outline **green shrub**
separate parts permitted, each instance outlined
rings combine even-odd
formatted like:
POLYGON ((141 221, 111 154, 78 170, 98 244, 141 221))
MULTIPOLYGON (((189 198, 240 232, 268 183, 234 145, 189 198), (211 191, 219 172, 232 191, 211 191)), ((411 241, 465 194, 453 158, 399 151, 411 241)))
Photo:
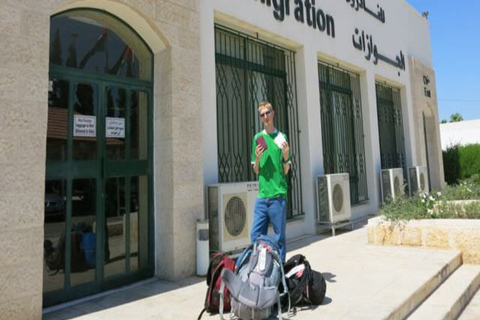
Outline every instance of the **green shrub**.
POLYGON ((456 146, 448 147, 446 151, 443 151, 443 161, 444 167, 445 181, 450 185, 457 183, 460 176, 460 170, 459 149, 459 145, 454 145, 456 146))
POLYGON ((480 144, 472 144, 467 146, 459 148, 459 159, 460 175, 460 179, 466 179, 471 177, 472 175, 480 173, 480 144))
MULTIPOLYGON (((471 145, 461 146, 457 145, 447 148, 447 150, 443 152, 443 156, 445 180, 449 185, 457 184, 459 180, 463 180, 480 173, 480 144, 469 144, 471 145)), ((480 177, 477 177, 477 183, 480 183, 480 177)))

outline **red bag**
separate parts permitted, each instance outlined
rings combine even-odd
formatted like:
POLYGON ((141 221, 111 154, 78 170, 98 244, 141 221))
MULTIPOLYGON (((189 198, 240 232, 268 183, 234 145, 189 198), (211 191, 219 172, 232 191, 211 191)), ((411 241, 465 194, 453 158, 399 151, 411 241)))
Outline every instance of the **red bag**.
MULTIPOLYGON (((221 285, 222 280, 221 275, 223 269, 226 268, 233 272, 235 268, 235 262, 229 257, 223 253, 216 253, 211 259, 209 265, 206 281, 208 287, 205 301, 204 308, 199 315, 198 320, 200 320, 204 312, 206 311, 209 313, 214 314, 219 312, 220 296, 219 292, 221 285)), ((226 286, 224 289, 223 302, 224 300, 223 312, 229 312, 231 308, 230 299, 230 293, 226 286)))

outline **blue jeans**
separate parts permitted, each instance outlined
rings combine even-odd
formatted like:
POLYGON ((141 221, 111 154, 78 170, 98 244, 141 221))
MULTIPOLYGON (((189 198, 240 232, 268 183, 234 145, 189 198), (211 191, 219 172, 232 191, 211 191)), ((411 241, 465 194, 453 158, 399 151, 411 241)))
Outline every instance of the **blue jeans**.
POLYGON ((254 211, 254 219, 251 231, 251 238, 252 244, 261 235, 267 235, 269 222, 271 222, 275 235, 275 239, 279 246, 279 253, 283 263, 285 262, 286 256, 286 201, 284 197, 280 196, 276 198, 257 198, 254 211))

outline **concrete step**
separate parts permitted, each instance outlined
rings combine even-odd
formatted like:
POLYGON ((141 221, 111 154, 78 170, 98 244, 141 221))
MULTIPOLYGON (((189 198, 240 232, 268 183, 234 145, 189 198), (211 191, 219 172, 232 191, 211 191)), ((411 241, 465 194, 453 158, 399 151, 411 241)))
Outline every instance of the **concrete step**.
POLYGON ((480 289, 478 289, 477 292, 462 313, 458 319, 459 320, 479 320, 480 318, 480 289))
POLYGON ((480 286, 480 265, 462 265, 434 292, 408 317, 408 320, 422 320, 426 319, 437 320, 453 320, 457 318, 480 286))
POLYGON ((303 310, 295 315, 295 320, 327 319, 344 320, 399 320, 404 319, 461 265, 462 260, 460 251, 430 249, 401 246, 379 246, 369 245, 360 230, 325 239, 314 246, 310 246, 306 243, 299 246, 300 250, 295 250, 289 254, 301 253, 307 257, 313 269, 320 271, 324 274, 328 282, 326 302, 317 308, 318 315, 308 310, 303 310))
MULTIPOLYGON (((433 292, 462 265, 461 253, 457 251, 457 254, 447 261, 444 261, 441 267, 426 273, 421 266, 417 266, 420 271, 407 273, 386 290, 382 291, 378 299, 383 301, 384 305, 391 305, 390 313, 386 316, 381 317, 384 320, 399 320, 404 319, 424 301, 433 292), (411 282, 417 282, 417 286, 412 286, 411 282), (425 278, 425 274, 430 277, 425 278)), ((431 318, 424 318, 424 320, 431 318)))

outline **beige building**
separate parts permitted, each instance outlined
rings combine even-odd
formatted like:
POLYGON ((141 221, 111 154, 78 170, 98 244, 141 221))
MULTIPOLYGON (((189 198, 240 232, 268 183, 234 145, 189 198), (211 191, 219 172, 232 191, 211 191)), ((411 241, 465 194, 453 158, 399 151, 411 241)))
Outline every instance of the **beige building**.
POLYGON ((261 100, 271 100, 276 110, 277 127, 289 135, 293 165, 289 179, 287 238, 316 232, 315 176, 346 171, 350 174, 351 218, 360 220, 378 209, 380 202, 380 169, 428 165, 433 188, 441 188, 443 181, 435 81, 431 52, 428 22, 403 0, 379 1, 379 10, 352 10, 348 0, 327 2, 259 0, 6 0, 0 6, 0 113, 0 240, 4 245, 0 258, 0 313, 3 319, 40 319, 43 308, 97 293, 154 276, 175 280, 195 274, 196 220, 205 218, 205 189, 210 184, 256 180, 249 166, 252 133, 260 129, 254 106, 261 100), (370 45, 361 38, 369 33, 370 45))

